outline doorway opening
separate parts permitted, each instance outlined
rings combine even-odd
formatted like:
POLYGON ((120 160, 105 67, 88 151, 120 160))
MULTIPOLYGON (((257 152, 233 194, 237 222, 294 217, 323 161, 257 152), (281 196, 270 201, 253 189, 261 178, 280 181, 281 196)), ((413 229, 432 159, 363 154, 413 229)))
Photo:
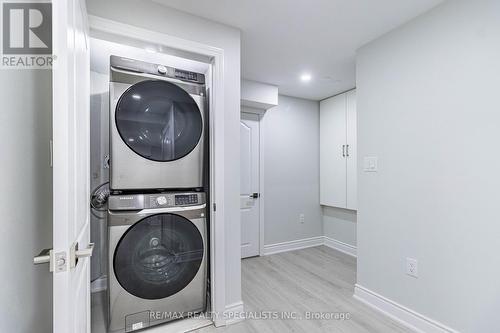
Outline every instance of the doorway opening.
POLYGON ((264 147, 264 138, 263 123, 265 110, 241 106, 240 126, 240 204, 241 238, 241 259, 263 255, 264 253, 264 147))

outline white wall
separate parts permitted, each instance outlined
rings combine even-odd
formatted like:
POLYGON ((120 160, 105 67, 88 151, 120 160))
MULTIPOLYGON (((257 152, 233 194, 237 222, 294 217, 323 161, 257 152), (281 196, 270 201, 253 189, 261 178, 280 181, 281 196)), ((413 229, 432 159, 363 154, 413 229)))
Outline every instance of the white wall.
POLYGON ((357 217, 355 211, 334 207, 322 206, 323 232, 324 236, 328 237, 347 244, 356 247, 356 221, 357 217))
POLYGON ((162 6, 156 3, 148 1, 120 0, 87 0, 88 11, 92 15, 98 16, 124 23, 213 46, 224 50, 224 80, 225 136, 232 139, 225 142, 224 151, 226 160, 224 165, 225 183, 224 207, 218 206, 224 210, 225 220, 226 256, 226 305, 241 302, 240 228, 239 203, 239 130, 240 108, 240 34, 239 30, 162 6))
POLYGON ((264 191, 265 245, 318 236, 322 236, 322 228, 321 209, 319 205, 319 102, 279 95, 279 105, 268 110, 263 116, 262 125, 264 133, 264 191), (305 214, 305 224, 299 224, 299 217, 301 213, 305 214))
POLYGON ((52 107, 51 70, 28 70, 0 70, 0 99, 1 103, 0 122, 1 138, 0 142, 1 160, 0 182, 2 187, 0 198, 0 208, 2 215, 0 238, 0 273, 2 285, 0 289, 0 332, 12 332, 29 333, 34 332, 47 333, 52 332, 52 275, 48 270, 48 265, 33 266, 33 256, 45 248, 50 248, 52 244, 52 170, 50 166, 49 141, 52 135, 51 114, 52 107))
POLYGON ((500 268, 498 264, 500 229, 498 206, 500 202, 500 157, 498 150, 500 139, 500 2, 495 0, 463 1, 447 2, 428 13, 362 48, 357 58, 358 132, 359 147, 358 276, 359 284, 422 314, 463 332, 500 332, 500 268), (362 173, 363 157, 369 155, 379 156, 378 173, 362 173), (419 262, 419 279, 405 275, 405 257, 417 258, 419 262))

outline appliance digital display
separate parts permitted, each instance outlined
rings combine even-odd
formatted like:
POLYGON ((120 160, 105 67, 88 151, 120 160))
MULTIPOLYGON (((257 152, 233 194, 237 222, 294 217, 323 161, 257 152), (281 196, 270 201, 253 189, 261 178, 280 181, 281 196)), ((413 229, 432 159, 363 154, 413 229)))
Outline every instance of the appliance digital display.
POLYGON ((188 80, 197 81, 197 75, 196 73, 184 71, 176 69, 175 72, 175 77, 188 80))
POLYGON ((175 195, 175 205, 198 204, 198 195, 196 194, 190 194, 188 195, 175 195))

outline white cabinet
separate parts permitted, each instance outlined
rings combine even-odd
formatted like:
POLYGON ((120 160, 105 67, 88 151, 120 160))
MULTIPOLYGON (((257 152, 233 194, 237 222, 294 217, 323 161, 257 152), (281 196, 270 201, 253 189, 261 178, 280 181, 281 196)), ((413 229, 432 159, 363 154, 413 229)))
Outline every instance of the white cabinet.
POLYGON ((347 174, 345 153, 347 132, 346 123, 346 95, 342 94, 327 99, 320 102, 320 203, 323 205, 339 207, 346 207, 346 184, 347 174))
POLYGON ((357 206, 357 178, 356 174, 357 170, 357 165, 356 116, 356 90, 351 91, 329 98, 320 102, 320 203, 323 205, 350 209, 355 210, 357 206))

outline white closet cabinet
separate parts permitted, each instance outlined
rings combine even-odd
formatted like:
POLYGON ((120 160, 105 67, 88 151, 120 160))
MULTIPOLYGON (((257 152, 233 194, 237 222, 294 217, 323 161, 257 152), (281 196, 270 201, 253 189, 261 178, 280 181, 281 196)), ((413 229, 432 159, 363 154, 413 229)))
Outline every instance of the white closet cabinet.
POLYGON ((357 208, 357 178, 356 174, 357 170, 357 165, 356 116, 356 91, 352 90, 347 92, 324 100, 320 102, 320 204, 328 206, 344 208, 354 210, 357 208))

